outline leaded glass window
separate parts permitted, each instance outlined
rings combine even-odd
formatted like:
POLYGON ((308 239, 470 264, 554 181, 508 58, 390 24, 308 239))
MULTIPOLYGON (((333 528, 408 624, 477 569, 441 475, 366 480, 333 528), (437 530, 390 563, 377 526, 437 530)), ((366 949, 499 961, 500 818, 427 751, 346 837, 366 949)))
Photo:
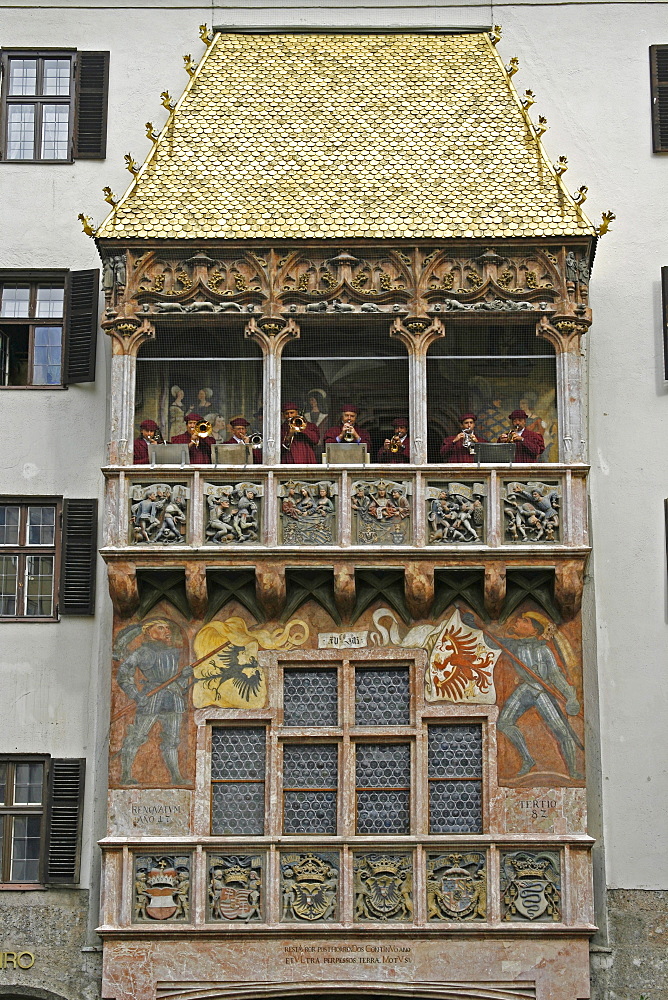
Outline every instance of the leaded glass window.
POLYGON ((264 834, 266 732, 264 727, 256 726, 214 728, 212 735, 212 833, 224 835, 260 835, 264 834))
POLYGON ((334 744, 310 743, 297 745, 289 744, 284 746, 283 753, 284 833, 289 834, 337 834, 338 745, 334 744))
POLYGON ((409 672, 407 667, 375 669, 364 667, 356 669, 355 678, 355 724, 366 726, 395 726, 408 725, 410 721, 410 701, 409 672))
POLYGON ((411 776, 410 743, 357 743, 356 751, 356 832, 360 834, 406 834, 410 832, 410 792, 411 776))
POLYGON ((284 725, 292 727, 301 726, 305 727, 338 726, 338 683, 337 670, 330 668, 307 668, 295 669, 285 668, 284 673, 284 725))
POLYGON ((428 756, 430 833, 473 833, 482 832, 482 728, 480 724, 458 724, 429 725, 428 730, 428 756))

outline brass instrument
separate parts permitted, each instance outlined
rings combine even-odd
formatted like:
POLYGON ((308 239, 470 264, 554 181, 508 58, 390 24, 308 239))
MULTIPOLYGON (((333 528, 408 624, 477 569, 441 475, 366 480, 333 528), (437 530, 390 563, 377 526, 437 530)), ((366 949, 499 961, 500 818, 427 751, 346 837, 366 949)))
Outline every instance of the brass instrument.
POLYGON ((463 439, 462 444, 464 449, 468 451, 470 455, 475 455, 475 445, 474 436, 473 432, 469 430, 463 429, 463 439))
POLYGON ((393 454, 397 454, 402 448, 402 443, 401 439, 399 435, 393 435, 390 441, 389 451, 393 454))
POLYGON ((290 448, 294 438, 295 434, 303 432, 306 428, 307 422, 303 415, 297 415, 289 421, 288 429, 281 445, 286 449, 290 448))
POLYGON ((204 439, 213 435, 213 428, 210 422, 205 420, 203 420, 198 423, 196 429, 196 433, 197 437, 204 439))
POLYGON ((249 434, 247 438, 247 442, 251 448, 257 449, 262 448, 263 444, 263 440, 262 435, 258 430, 249 434))
POLYGON ((354 432, 349 425, 342 433, 340 436, 342 442, 349 443, 357 442, 357 438, 354 432))

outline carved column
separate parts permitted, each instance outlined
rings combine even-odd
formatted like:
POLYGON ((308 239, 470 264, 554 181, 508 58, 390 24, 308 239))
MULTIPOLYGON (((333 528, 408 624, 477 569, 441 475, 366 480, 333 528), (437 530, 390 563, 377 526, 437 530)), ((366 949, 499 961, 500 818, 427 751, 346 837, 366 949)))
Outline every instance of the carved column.
POLYGON ((559 427, 559 461, 566 464, 587 462, 586 417, 583 394, 585 390, 584 381, 584 355, 581 348, 581 338, 588 328, 588 323, 571 318, 554 318, 550 321, 543 315, 538 325, 537 334, 552 343, 556 352, 557 405, 559 427))
POLYGON ((145 319, 111 316, 107 313, 107 318, 101 322, 102 327, 112 338, 112 352, 110 398, 110 438, 108 446, 108 460, 111 465, 132 465, 133 459, 136 366, 137 354, 141 344, 155 336, 155 327, 145 319))
POLYGON ((263 352, 263 460, 265 464, 278 465, 281 460, 281 357, 283 348, 287 342, 300 336, 300 329, 294 319, 264 317, 258 320, 253 317, 243 330, 245 336, 256 341, 260 345, 263 352))
POLYGON ((411 450, 411 460, 413 464, 422 465, 427 464, 427 394, 426 361, 428 347, 437 339, 445 336, 445 327, 440 319, 418 318, 410 318, 404 319, 397 317, 390 330, 390 336, 397 338, 407 347, 409 358, 409 410, 411 450))

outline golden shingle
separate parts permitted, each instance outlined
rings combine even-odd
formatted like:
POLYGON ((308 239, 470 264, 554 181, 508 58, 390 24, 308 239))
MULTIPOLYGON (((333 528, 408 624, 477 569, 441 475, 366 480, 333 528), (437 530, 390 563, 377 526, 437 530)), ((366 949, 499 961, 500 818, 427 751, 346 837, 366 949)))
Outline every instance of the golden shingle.
POLYGON ((133 186, 98 230, 99 237, 286 238, 363 236, 368 238, 493 237, 518 237, 593 234, 593 227, 555 173, 535 136, 494 47, 483 32, 454 35, 217 34, 133 186))

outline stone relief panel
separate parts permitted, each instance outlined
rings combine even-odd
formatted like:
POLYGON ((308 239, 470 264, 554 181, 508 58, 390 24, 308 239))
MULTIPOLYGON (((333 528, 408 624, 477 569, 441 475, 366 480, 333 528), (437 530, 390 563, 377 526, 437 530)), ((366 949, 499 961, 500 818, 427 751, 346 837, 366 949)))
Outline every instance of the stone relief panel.
POLYGON ((486 484, 466 481, 430 485, 426 488, 428 544, 459 543, 476 543, 485 541, 485 520, 486 484))
POLYGON ((338 852, 282 852, 280 856, 281 886, 281 921, 321 922, 338 920, 338 902, 340 862, 338 852))
POLYGON ((277 491, 279 499, 279 539, 282 544, 291 545, 317 545, 334 544, 337 540, 336 513, 336 498, 338 487, 336 483, 331 481, 309 482, 289 480, 281 483, 277 491))
POLYGON ((387 853, 373 852, 354 852, 354 890, 355 902, 354 919, 361 922, 372 921, 410 921, 413 917, 413 874, 412 853, 395 851, 387 853))
POLYGON ((561 491, 558 483, 546 483, 534 481, 522 482, 505 482, 502 489, 503 511, 505 518, 504 541, 524 543, 529 542, 555 543, 561 541, 561 491))
POLYGON ((134 922, 151 922, 156 921, 190 923, 190 885, 191 855, 168 855, 134 854, 134 881, 133 918, 134 922))
POLYGON ((465 849, 452 853, 441 853, 429 852, 426 856, 426 876, 427 920, 432 921, 452 920, 459 921, 485 920, 487 916, 487 874, 486 855, 478 851, 469 851, 465 849))
POLYGON ((561 921, 561 892, 560 855, 558 851, 517 851, 501 853, 501 862, 502 919, 508 921, 561 921))
POLYGON ((132 486, 129 531, 129 542, 136 544, 176 544, 187 541, 187 508, 190 497, 190 489, 182 484, 155 483, 150 485, 136 484, 132 486))
POLYGON ((261 507, 264 490, 261 484, 246 482, 218 484, 205 483, 203 492, 206 499, 206 515, 205 532, 206 544, 215 545, 257 543, 261 540, 261 507))
POLYGON ((265 861, 263 855, 209 853, 208 858, 208 912, 210 920, 231 923, 263 922, 264 900, 264 871, 265 861))
POLYGON ((382 480, 359 480, 353 483, 351 503, 354 544, 375 544, 392 545, 409 544, 412 539, 412 501, 410 500, 412 485, 409 481, 398 482, 382 480))

